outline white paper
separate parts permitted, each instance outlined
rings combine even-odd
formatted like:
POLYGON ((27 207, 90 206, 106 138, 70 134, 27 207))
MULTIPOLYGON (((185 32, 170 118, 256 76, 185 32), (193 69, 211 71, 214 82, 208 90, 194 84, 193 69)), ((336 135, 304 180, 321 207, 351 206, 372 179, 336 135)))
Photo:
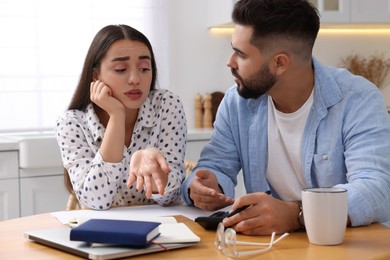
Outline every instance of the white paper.
POLYGON ((163 244, 166 243, 183 243, 198 242, 200 241, 200 237, 199 237, 192 232, 184 223, 164 223, 159 226, 159 229, 161 234, 157 238, 153 240, 153 243, 163 244))
POLYGON ((205 211, 198 208, 187 206, 172 206, 164 207, 157 205, 144 205, 142 206, 135 206, 112 208, 105 210, 82 210, 62 211, 50 213, 55 217, 63 224, 67 224, 72 222, 85 220, 95 218, 133 220, 139 220, 158 221, 162 223, 171 223, 177 221, 171 216, 181 215, 193 220, 200 216, 209 216, 214 212, 205 211), (173 218, 160 218, 168 216, 173 218))

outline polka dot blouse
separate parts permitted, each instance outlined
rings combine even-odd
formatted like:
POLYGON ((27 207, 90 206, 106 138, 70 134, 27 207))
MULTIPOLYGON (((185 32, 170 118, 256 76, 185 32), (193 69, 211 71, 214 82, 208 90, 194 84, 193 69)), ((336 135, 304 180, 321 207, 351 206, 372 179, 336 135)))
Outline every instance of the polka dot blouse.
POLYGON ((104 136, 105 128, 99 121, 92 104, 88 105, 86 111, 74 110, 68 110, 58 118, 56 127, 57 141, 60 147, 64 167, 68 170, 73 189, 83 207, 102 210, 115 206, 126 206, 134 204, 150 204, 157 203, 163 206, 169 205, 180 199, 180 186, 185 177, 184 160, 187 130, 184 109, 179 97, 166 90, 158 89, 150 92, 149 96, 139 110, 138 118, 134 129, 131 142, 129 147, 124 146, 122 162, 116 163, 105 162, 98 151, 104 136), (135 151, 151 147, 159 149, 165 157, 171 170, 169 174, 168 182, 163 195, 153 194, 150 199, 146 199, 144 190, 137 191, 135 184, 129 188, 126 184, 128 179, 130 158, 135 151))

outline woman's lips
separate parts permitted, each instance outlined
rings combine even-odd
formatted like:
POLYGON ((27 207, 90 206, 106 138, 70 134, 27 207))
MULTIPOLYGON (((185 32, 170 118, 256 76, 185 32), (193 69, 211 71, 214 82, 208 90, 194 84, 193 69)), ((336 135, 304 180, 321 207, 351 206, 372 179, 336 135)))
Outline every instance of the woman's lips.
POLYGON ((142 95, 142 91, 138 90, 131 90, 125 93, 124 94, 130 99, 134 100, 139 99, 142 95))

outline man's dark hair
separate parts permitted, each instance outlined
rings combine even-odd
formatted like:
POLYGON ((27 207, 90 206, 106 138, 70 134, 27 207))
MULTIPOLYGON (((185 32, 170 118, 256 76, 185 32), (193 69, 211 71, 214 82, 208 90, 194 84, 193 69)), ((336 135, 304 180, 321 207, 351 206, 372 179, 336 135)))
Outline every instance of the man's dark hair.
POLYGON ((312 4, 305 0, 238 0, 235 5, 232 14, 233 21, 237 24, 245 26, 249 26, 253 28, 253 33, 251 43, 261 50, 270 46, 269 45, 282 40, 288 40, 300 44, 300 48, 304 47, 304 53, 311 55, 311 52, 320 27, 320 21, 318 11, 312 4))

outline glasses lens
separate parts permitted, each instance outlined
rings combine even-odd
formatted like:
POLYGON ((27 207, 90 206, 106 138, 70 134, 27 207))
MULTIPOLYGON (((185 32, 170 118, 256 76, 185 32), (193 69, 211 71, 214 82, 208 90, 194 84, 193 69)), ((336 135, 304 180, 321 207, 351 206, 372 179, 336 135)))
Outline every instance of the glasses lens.
POLYGON ((229 228, 225 230, 224 237, 224 248, 223 253, 227 256, 231 257, 235 257, 239 255, 238 254, 236 248, 236 233, 234 229, 230 228, 229 228))
POLYGON ((219 223, 217 229, 215 241, 215 246, 216 246, 218 250, 222 250, 223 246, 223 240, 225 227, 224 226, 222 223, 219 223))

